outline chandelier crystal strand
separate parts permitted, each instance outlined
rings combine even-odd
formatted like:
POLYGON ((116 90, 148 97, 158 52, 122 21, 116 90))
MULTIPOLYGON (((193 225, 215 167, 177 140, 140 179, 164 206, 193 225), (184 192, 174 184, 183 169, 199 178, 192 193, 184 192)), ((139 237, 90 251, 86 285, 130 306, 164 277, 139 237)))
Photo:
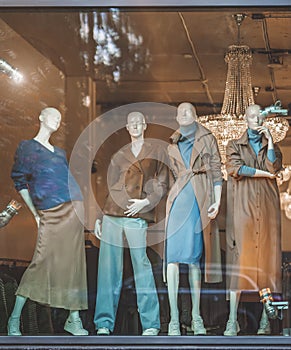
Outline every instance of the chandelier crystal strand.
MULTIPOLYGON (((223 163, 226 161, 226 146, 229 140, 239 138, 247 128, 247 124, 244 117, 246 108, 255 103, 252 88, 250 67, 252 60, 252 55, 249 47, 245 45, 230 45, 224 60, 228 65, 223 104, 220 114, 207 115, 199 117, 199 121, 214 134, 217 140, 223 163)), ((285 118, 277 116, 268 116, 264 124, 270 129, 274 142, 280 142, 286 135, 289 125, 285 118)))

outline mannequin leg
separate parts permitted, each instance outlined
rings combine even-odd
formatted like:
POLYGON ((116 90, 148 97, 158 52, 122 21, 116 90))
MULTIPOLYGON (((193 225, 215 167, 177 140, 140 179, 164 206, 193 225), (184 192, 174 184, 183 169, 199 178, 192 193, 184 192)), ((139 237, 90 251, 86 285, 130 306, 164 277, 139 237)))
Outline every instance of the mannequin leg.
POLYGON ((199 266, 192 264, 190 265, 189 266, 189 282, 191 290, 192 308, 192 319, 195 319, 200 316, 200 300, 201 280, 201 271, 199 267, 199 266))
POLYGON ((230 293, 230 308, 229 319, 227 323, 226 329, 224 333, 225 336, 236 336, 237 334, 240 330, 239 325, 237 319, 237 313, 240 296, 241 292, 236 290, 237 291, 232 290, 228 293, 230 293))
POLYGON ((257 332, 258 335, 267 335, 271 334, 271 328, 269 320, 267 314, 265 310, 265 307, 263 307, 263 309, 260 322, 259 328, 257 332))
POLYGON ((168 335, 181 335, 180 330, 179 318, 178 301, 179 274, 179 264, 177 263, 169 263, 167 266, 167 278, 168 294, 170 309, 170 321, 168 331, 168 335))
POLYGON ((69 315, 66 321, 64 326, 64 330, 72 334, 73 335, 83 336, 88 335, 88 331, 83 328, 82 321, 79 315, 79 311, 77 310, 69 310, 69 315))
POLYGON ((206 330, 204 326, 203 321, 200 315, 200 302, 201 280, 201 271, 199 266, 198 265, 190 264, 189 267, 189 282, 191 290, 192 308, 192 322, 191 327, 194 332, 194 335, 204 335, 206 334, 206 330))

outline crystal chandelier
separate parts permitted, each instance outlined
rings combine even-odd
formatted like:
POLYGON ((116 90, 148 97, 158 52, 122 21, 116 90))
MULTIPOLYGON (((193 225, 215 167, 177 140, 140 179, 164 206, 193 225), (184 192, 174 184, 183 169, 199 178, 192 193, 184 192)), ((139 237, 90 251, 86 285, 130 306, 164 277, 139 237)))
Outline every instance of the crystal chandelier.
MULTIPOLYGON (((214 134, 217 140, 223 163, 225 163, 226 157, 226 146, 229 140, 239 138, 247 128, 247 123, 244 118, 246 108, 255 103, 252 89, 250 68, 252 60, 252 55, 249 47, 245 45, 240 45, 240 26, 245 16, 244 14, 238 14, 234 16, 238 27, 238 44, 229 46, 228 51, 225 56, 225 61, 228 66, 223 105, 220 114, 207 115, 199 117, 199 121, 214 134)), ((289 125, 286 119, 278 116, 272 117, 268 116, 265 120, 264 124, 269 128, 275 142, 281 141, 286 135, 289 125)))
POLYGON ((22 81, 23 77, 23 76, 17 69, 13 67, 5 60, 1 58, 0 59, 0 72, 5 74, 11 79, 15 82, 18 83, 22 81))

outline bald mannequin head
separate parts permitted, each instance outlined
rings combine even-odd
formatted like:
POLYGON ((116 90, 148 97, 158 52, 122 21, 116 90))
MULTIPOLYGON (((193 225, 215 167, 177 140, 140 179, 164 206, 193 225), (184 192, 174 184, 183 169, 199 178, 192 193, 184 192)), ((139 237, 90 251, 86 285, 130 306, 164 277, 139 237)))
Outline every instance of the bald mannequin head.
POLYGON ((136 140, 140 140, 144 138, 144 131, 146 130, 147 126, 144 115, 140 112, 132 112, 128 114, 127 119, 127 123, 126 127, 133 141, 136 140))
POLYGON ((190 125, 195 121, 197 121, 198 117, 196 112, 196 108, 190 103, 188 102, 184 102, 180 104, 177 109, 177 114, 176 119, 179 125, 182 126, 186 126, 190 125))
POLYGON ((57 131, 60 125, 61 119, 61 114, 56 108, 50 107, 46 107, 48 108, 43 109, 40 114, 39 117, 41 128, 42 128, 46 129, 51 132, 57 131))
POLYGON ((257 127, 262 125, 265 118, 260 112, 261 108, 259 105, 255 104, 247 107, 245 114, 246 116, 246 120, 249 128, 255 130, 257 129, 257 127))

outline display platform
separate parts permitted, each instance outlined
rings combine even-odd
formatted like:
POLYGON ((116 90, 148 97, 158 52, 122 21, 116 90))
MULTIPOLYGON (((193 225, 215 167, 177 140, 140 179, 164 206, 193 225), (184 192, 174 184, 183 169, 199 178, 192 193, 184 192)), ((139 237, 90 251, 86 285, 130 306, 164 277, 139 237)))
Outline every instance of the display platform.
POLYGON ((0 350, 24 349, 29 350, 57 350, 70 349, 74 350, 95 349, 119 350, 134 349, 144 350, 161 349, 177 349, 181 350, 186 349, 196 350, 201 349, 269 349, 291 349, 291 336, 240 336, 234 337, 212 336, 180 336, 176 337, 162 336, 153 337, 131 336, 111 336, 107 337, 95 336, 82 337, 62 336, 55 336, 51 337, 41 336, 34 337, 30 336, 14 337, 2 336, 0 339, 0 350))

